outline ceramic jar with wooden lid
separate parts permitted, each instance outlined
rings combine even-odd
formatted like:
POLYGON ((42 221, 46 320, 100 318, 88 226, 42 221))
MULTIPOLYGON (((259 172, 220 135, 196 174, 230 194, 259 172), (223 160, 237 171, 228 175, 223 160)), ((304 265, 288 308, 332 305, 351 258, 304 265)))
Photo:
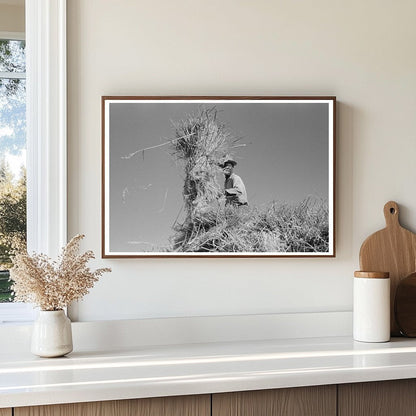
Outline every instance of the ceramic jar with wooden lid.
POLYGON ((386 342, 390 340, 390 281, 388 272, 377 272, 355 271, 354 276, 353 313, 353 336, 356 341, 367 342, 386 342))

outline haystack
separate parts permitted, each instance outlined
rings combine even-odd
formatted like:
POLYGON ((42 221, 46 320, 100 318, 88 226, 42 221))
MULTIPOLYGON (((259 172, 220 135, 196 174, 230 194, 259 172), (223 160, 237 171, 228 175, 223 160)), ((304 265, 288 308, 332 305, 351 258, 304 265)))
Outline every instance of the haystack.
POLYGON ((201 232, 206 231, 215 224, 218 211, 224 206, 224 200, 222 186, 218 183, 217 176, 220 169, 219 165, 226 155, 230 154, 238 139, 235 139, 227 125, 217 120, 217 108, 201 108, 197 114, 189 115, 184 119, 174 124, 175 130, 175 138, 172 142, 173 156, 183 164, 184 174, 184 181, 183 194, 186 216, 184 223, 175 226, 176 234, 174 238, 174 249, 182 252, 188 241, 201 232))

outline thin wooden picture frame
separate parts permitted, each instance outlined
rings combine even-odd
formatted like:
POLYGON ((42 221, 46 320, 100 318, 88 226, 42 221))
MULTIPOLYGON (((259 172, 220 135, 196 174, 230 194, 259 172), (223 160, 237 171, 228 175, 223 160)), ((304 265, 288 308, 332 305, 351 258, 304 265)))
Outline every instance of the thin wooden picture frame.
POLYGON ((102 258, 258 257, 335 257, 336 96, 102 96, 102 258))

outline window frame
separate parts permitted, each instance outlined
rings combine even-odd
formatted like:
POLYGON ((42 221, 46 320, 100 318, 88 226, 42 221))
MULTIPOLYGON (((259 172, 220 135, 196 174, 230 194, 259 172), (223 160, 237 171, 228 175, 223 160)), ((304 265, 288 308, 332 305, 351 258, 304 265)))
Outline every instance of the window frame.
MULTIPOLYGON (((27 243, 29 252, 41 252, 55 258, 67 241, 67 103, 66 47, 66 0, 25 0, 25 12, 27 103, 26 112, 27 134, 27 243)), ((31 305, 5 303, 0 306, 0 324, 33 320, 34 311, 31 305)))
POLYGON ((67 183, 66 114, 67 110, 66 73, 66 0, 26 0, 26 37, 27 59, 27 124, 28 162, 27 166, 28 178, 28 250, 42 252, 50 256, 55 257, 67 240, 67 183))

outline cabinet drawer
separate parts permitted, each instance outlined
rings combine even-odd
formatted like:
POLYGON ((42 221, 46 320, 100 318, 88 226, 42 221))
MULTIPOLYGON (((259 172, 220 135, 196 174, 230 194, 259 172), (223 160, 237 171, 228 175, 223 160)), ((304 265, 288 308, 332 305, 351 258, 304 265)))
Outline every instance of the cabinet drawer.
POLYGON ((412 416, 416 415, 416 381, 412 379, 408 380, 398 380, 378 382, 359 383, 339 385, 338 389, 339 409, 339 416, 370 416, 374 415, 381 416, 390 416, 394 415, 407 416, 412 416))
POLYGON ((15 408, 14 416, 210 416, 210 395, 200 395, 198 396, 185 396, 143 399, 80 403, 70 404, 39 406, 15 408))
POLYGON ((214 394, 212 401, 212 416, 303 416, 307 415, 322 416, 336 416, 336 385, 332 386, 319 386, 269 390, 240 392, 232 393, 214 394))

